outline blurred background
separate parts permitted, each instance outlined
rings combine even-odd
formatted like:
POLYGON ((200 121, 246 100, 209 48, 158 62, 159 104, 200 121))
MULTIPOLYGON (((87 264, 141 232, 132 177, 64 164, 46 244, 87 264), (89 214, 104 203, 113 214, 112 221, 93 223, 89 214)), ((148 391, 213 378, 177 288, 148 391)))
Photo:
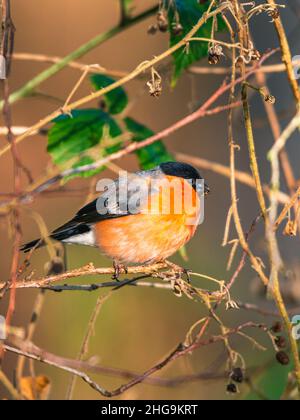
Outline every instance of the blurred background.
MULTIPOLYGON (((169 291, 155 289, 127 287, 117 292, 104 304, 90 344, 89 357, 96 355, 101 365, 142 372, 166 355, 181 341, 192 324, 207 314, 203 305, 183 297, 179 298, 169 291)), ((115 0, 15 0, 12 4, 12 14, 16 29, 15 52, 42 53, 47 55, 64 56, 99 33, 106 31, 117 24, 119 19, 119 2, 115 0)), ((165 75, 163 95, 156 100, 146 93, 144 79, 132 82, 125 86, 131 102, 131 115, 157 132, 187 115, 213 93, 223 80, 223 76, 197 75, 186 73, 173 91, 169 87, 169 74, 165 75)), ((68 292, 56 294, 48 291, 34 340, 38 346, 59 355, 76 358, 99 292, 90 293, 68 292)), ((230 204, 229 180, 204 170, 203 175, 212 192, 206 201, 206 216, 195 237, 187 247, 189 262, 184 262, 178 254, 172 260, 197 272, 228 281, 231 273, 225 272, 230 249, 221 247, 226 217, 230 204)), ((168 35, 159 33, 154 36, 147 34, 147 27, 156 20, 152 17, 117 35, 79 60, 87 65, 97 63, 108 69, 130 71, 140 63, 164 51, 168 46, 168 35)), ((228 165, 228 154, 226 113, 202 119, 178 131, 165 141, 170 151, 185 153, 228 165)), ((56 98, 64 102, 80 75, 77 69, 66 68, 39 87, 40 95, 24 99, 13 105, 13 126, 30 126, 60 106, 56 98)), ((164 387, 141 384, 123 394, 120 399, 226 399, 226 379, 215 381, 197 381, 174 387, 164 387)), ((85 203, 86 196, 79 192, 71 196, 43 194, 28 206, 41 214, 50 230, 65 222, 85 203)), ((211 370, 224 370, 221 345, 215 345, 178 360, 156 375, 168 378, 211 370)), ((270 174, 266 154, 272 145, 273 140, 259 94, 251 102, 259 160, 264 181, 268 183, 270 174)), ((27 138, 19 147, 23 163, 30 168, 34 178, 39 178, 51 160, 46 149, 47 137, 38 135, 27 138)), ((233 299, 273 308, 272 304, 265 303, 264 295, 257 292, 255 274, 247 263, 232 292, 233 299)), ((283 128, 293 112, 293 100, 284 74, 277 74, 267 79, 272 93, 277 99, 276 107, 280 113, 283 128)), ((68 268, 77 268, 92 261, 96 267, 110 266, 111 262, 100 255, 98 250, 70 245, 67 249, 68 268)), ((232 340, 233 346, 244 355, 248 367, 252 368, 274 359, 274 352, 263 336, 258 335, 258 339, 269 347, 266 352, 259 351, 242 338, 232 340)), ((13 60, 10 88, 13 91, 50 65, 28 61, 13 60)), ((266 15, 254 19, 253 31, 257 48, 262 52, 278 45, 276 34, 266 15)), ((49 376, 52 385, 50 399, 61 399, 65 397, 70 378, 69 374, 36 362, 36 373, 49 376)), ((6 218, 0 218, 0 280, 6 281, 10 271, 12 242, 6 218)), ((238 193, 243 225, 246 231, 259 212, 254 192, 246 187, 238 185, 238 193)), ((30 319, 33 304, 37 293, 20 289, 17 293, 17 308, 13 321, 14 326, 26 327, 30 319)), ((294 10, 287 8, 282 14, 291 43, 293 54, 300 54, 299 19, 296 14, 300 2, 292 0, 294 10)), ((242 116, 238 110, 235 114, 235 139, 242 146, 237 158, 237 168, 249 172, 249 166, 242 116)), ((288 264, 287 269, 297 272, 299 260, 299 239, 281 238, 282 250, 288 264)), ((0 194, 10 193, 13 189, 11 156, 7 154, 0 161, 0 194)), ((225 324, 233 326, 243 321, 263 319, 254 313, 241 310, 220 312, 225 324)), ((27 211, 22 211, 22 225, 23 243, 36 238, 39 234, 38 227, 27 211)), ((36 277, 44 274, 44 267, 49 258, 46 250, 38 250, 31 261, 36 277)), ((99 394, 78 379, 73 398, 99 399, 99 394)), ((252 238, 252 245, 255 252, 264 258, 266 249, 260 225, 252 238)), ((299 179, 300 173, 298 162, 300 144, 292 138, 287 145, 299 179)), ((112 390, 125 380, 98 375, 92 377, 103 386, 112 390)), ((6 353, 3 367, 9 378, 13 378, 16 357, 6 353)), ((136 156, 131 156, 117 162, 122 168, 132 171, 137 169, 136 156)), ((134 5, 136 14, 157 3, 155 0, 137 0, 134 5)), ((77 189, 89 186, 91 180, 72 180, 68 186, 77 189)), ((91 89, 87 80, 79 90, 75 97, 87 95, 91 89)), ((194 283, 204 288, 213 288, 211 284, 196 278, 194 283)), ((0 314, 6 314, 7 302, 6 298, 0 302, 0 314)), ((243 398, 250 392, 245 384, 241 389, 243 398)), ((89 277, 76 282, 84 284, 96 280, 89 277)), ((0 139, 0 149, 7 143, 3 135, 0 139)), ((6 392, 0 386, 0 396, 7 397, 6 392)), ((221 65, 230 65, 230 59, 225 58, 221 65)), ((267 392, 266 381, 259 385, 267 392)), ((100 176, 112 175, 108 170, 100 176)), ((207 65, 205 58, 198 65, 207 65)), ((272 60, 280 62, 278 54, 272 60)), ((219 103, 227 103, 225 96, 219 103)), ((233 267, 239 262, 239 253, 233 267)), ((269 376, 274 388, 276 382, 269 376)))

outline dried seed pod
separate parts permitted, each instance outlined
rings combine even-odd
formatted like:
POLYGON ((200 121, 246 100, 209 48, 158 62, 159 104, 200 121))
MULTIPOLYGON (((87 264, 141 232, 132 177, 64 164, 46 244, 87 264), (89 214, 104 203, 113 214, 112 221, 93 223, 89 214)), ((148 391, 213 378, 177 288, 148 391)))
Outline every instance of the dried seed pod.
POLYGON ((227 393, 232 394, 236 394, 238 391, 237 386, 235 384, 231 383, 229 383, 226 388, 227 392, 227 393))
POLYGON ((280 12, 278 7, 276 7, 268 13, 269 15, 272 19, 272 21, 273 21, 279 18, 280 16, 280 12))
POLYGON ((285 366, 289 364, 290 363, 290 359, 287 353, 283 351, 281 351, 276 354, 276 359, 280 364, 285 366))
POLYGON ((214 54, 209 54, 208 59, 209 64, 214 65, 218 64, 220 60, 220 57, 214 54))
POLYGON ((231 373, 230 377, 234 382, 238 383, 242 383, 244 380, 244 373, 242 369, 240 368, 234 368, 232 372, 231 373))
POLYGON ((150 79, 147 83, 147 87, 148 85, 150 95, 156 98, 158 98, 162 93, 162 79, 158 72, 153 68, 151 70, 151 81, 150 79))
POLYGON ((224 56, 222 46, 218 44, 214 44, 209 48, 208 53, 208 60, 209 64, 214 65, 218 64, 220 60, 221 56, 224 56))
POLYGON ((297 234, 297 223, 295 221, 289 220, 286 225, 284 230, 283 233, 286 236, 296 236, 297 234))
POLYGON ((282 349, 286 348, 287 344, 285 337, 281 336, 280 336, 275 339, 275 343, 278 348, 282 349))
POLYGON ((175 36, 178 36, 182 34, 183 32, 183 26, 178 22, 174 24, 172 28, 172 31, 175 36))
POLYGON ((148 89, 149 87, 149 92, 151 96, 157 98, 161 96, 162 92, 162 88, 161 84, 156 83, 156 81, 153 85, 152 81, 148 81, 147 83, 148 89))
POLYGON ((261 58, 261 54, 257 49, 253 49, 250 53, 251 57, 251 60, 254 61, 259 61, 261 58))
POLYGON ((157 23, 158 29, 162 32, 167 32, 168 28, 168 19, 164 11, 159 11, 157 15, 157 23))
POLYGON ((271 330, 274 334, 281 333, 283 330, 283 326, 281 322, 277 321, 278 322, 275 322, 271 328, 271 330))
POLYGON ((147 32, 150 35, 154 35, 156 34, 158 30, 158 26, 155 24, 153 24, 149 26, 147 32))
POLYGON ((272 103, 270 104, 275 104, 276 100, 276 98, 272 95, 269 94, 264 96, 266 97, 264 98, 265 102, 272 103))

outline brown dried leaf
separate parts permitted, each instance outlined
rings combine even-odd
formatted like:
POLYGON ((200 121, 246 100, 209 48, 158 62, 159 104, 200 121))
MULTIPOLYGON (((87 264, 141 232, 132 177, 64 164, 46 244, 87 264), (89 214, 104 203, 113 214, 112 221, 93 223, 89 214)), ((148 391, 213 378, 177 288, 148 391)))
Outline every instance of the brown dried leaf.
POLYGON ((20 389, 21 393, 26 399, 31 400, 47 400, 50 392, 51 384, 49 378, 43 375, 35 377, 25 377, 21 378, 20 383, 20 389))
POLYGON ((283 234, 287 236, 296 236, 297 234, 297 223, 294 221, 289 220, 287 223, 285 228, 283 234))

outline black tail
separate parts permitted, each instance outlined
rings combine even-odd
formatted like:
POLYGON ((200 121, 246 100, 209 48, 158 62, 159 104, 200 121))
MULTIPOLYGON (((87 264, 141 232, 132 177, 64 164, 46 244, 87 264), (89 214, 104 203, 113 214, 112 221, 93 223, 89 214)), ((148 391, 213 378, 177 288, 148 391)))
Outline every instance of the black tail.
POLYGON ((26 253, 30 251, 31 249, 36 248, 36 249, 41 247, 44 246, 44 241, 43 241, 40 239, 38 239, 30 242, 24 245, 20 248, 20 250, 26 253))
MULTIPOLYGON (((59 241, 65 241, 71 237, 86 233, 90 231, 90 227, 85 224, 80 224, 76 223, 72 220, 54 231, 50 236, 50 238, 59 241)), ((38 239, 23 245, 20 250, 26 253, 30 251, 31 249, 35 248, 37 249, 41 247, 45 246, 45 241, 38 239)))

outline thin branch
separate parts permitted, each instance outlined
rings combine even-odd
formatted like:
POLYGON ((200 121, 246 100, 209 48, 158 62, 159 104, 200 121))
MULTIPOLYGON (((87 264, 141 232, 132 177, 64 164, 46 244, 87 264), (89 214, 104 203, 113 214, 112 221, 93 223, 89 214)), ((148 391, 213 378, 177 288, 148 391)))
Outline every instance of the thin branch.
MULTIPOLYGON (((274 214, 268 215, 265 200, 263 193, 256 153, 248 96, 248 87, 244 82, 242 92, 243 107, 244 113, 245 125, 248 143, 249 154, 251 170, 255 181, 258 201, 265 223, 265 233, 268 244, 268 247, 271 270, 270 277, 268 283, 269 292, 271 291, 285 326, 286 331, 288 335, 294 362, 294 369, 297 381, 298 389, 300 394, 300 361, 297 343, 292 333, 291 323, 287 311, 280 289, 279 272, 282 266, 282 262, 275 232, 273 228, 274 214)), ((289 79, 293 70, 291 63, 291 58, 289 48, 281 22, 280 18, 275 18, 274 23, 279 33, 281 45, 283 53, 283 60, 286 64, 289 79)), ((234 0, 237 16, 240 22, 241 29, 239 33, 239 40, 243 46, 249 45, 249 34, 246 27, 243 25, 245 14, 244 7, 234 0)), ((297 107, 299 111, 300 97, 298 86, 296 87, 297 92, 293 91, 296 97, 298 94, 297 107)), ((272 0, 267 1, 277 11, 276 3, 272 0)), ((245 63, 242 59, 241 64, 242 75, 245 71, 245 63)), ((276 189, 279 185, 274 182, 274 174, 273 172, 272 187, 276 189)), ((294 82, 297 86, 295 79, 291 84, 294 90, 294 82)))
MULTIPOLYGON (((117 26, 102 34, 100 34, 90 40, 66 56, 61 60, 52 66, 42 72, 35 77, 18 90, 11 94, 9 98, 11 104, 27 96, 42 83, 60 71, 72 62, 81 57, 124 30, 140 22, 157 11, 157 6, 155 6, 138 15, 127 21, 125 26, 117 26)), ((3 107, 3 102, 0 102, 0 107, 3 107)))
MULTIPOLYGON (((198 22, 186 36, 176 44, 161 54, 149 61, 142 63, 127 76, 104 88, 80 99, 68 105, 66 108, 55 111, 34 125, 25 133, 17 138, 15 142, 19 143, 22 141, 34 131, 39 129, 63 113, 69 114, 73 110, 78 108, 104 95, 136 78, 139 75, 148 70, 151 70, 155 65, 169 57, 178 50, 185 47, 189 40, 206 22, 210 18, 222 12, 227 7, 226 2, 210 13, 205 13, 198 22)), ((262 62, 273 54, 273 52, 265 55, 258 65, 262 64, 262 62)), ((0 157, 7 152, 7 148, 5 148, 0 151, 0 157)))
MULTIPOLYGON (((202 158, 191 156, 187 154, 177 152, 175 154, 178 159, 184 161, 193 165, 199 168, 211 171, 228 178, 230 178, 230 168, 224 165, 211 161, 202 158)), ((235 179, 239 182, 248 186, 255 189, 255 183, 252 177, 249 173, 235 170, 235 179)), ((290 197, 286 194, 280 191, 277 191, 277 198, 280 203, 285 204, 289 203, 290 197)), ((270 187, 267 185, 263 185, 263 189, 266 194, 269 195, 271 194, 270 187)))
MULTIPOLYGON (((64 59, 58 56, 52 56, 43 54, 27 53, 15 52, 12 57, 14 60, 27 61, 31 61, 45 63, 53 63, 55 64, 64 59)), ((187 69, 189 73, 201 75, 223 75, 230 74, 231 71, 231 67, 220 67, 192 66, 187 69)), ((106 67, 99 66, 99 67, 93 69, 89 68, 89 73, 96 73, 105 74, 115 78, 122 78, 128 75, 129 71, 124 71, 104 68, 106 67)), ((268 74, 281 73, 286 71, 285 64, 277 63, 279 64, 264 65, 260 67, 259 72, 264 74, 268 74)), ((88 64, 82 63, 76 61, 72 61, 67 64, 68 67, 81 71, 83 71, 87 68, 88 64)), ((294 68, 298 68, 300 64, 300 60, 294 60, 292 64, 294 68)), ((250 66, 247 71, 251 70, 250 66)), ((258 72, 258 69, 255 71, 258 72)))
MULTIPOLYGON (((281 134, 281 128, 278 116, 277 116, 274 104, 266 100, 266 97, 270 96, 270 92, 266 84, 267 80, 265 74, 260 71, 256 72, 256 79, 260 85, 264 90, 265 97, 262 99, 268 118, 271 129, 273 134, 274 142, 278 141, 281 134)), ((290 192, 292 193, 295 187, 296 183, 293 170, 287 153, 285 150, 281 150, 280 159, 284 174, 286 182, 290 192)), ((276 201, 276 191, 273 191, 274 198, 276 201)))
MULTIPOLYGON (((105 275, 112 275, 116 272, 113 267, 105 268, 95 268, 92 263, 88 265, 79 269, 72 270, 58 275, 52 276, 47 277, 34 280, 30 280, 18 281, 15 288, 36 288, 47 287, 52 284, 58 282, 62 282, 66 280, 80 277, 84 276, 105 275)), ((120 269, 120 274, 148 274, 150 275, 157 272, 162 269, 168 267, 164 263, 147 266, 138 266, 128 267, 128 270, 120 269)), ((0 283, 0 288, 1 288, 7 283, 0 283)), ((117 283, 113 282, 113 287, 117 283)))
POLYGON ((23 398, 21 394, 17 391, 13 385, 9 380, 2 370, 0 368, 0 382, 7 390, 14 400, 23 400, 23 398))
POLYGON ((279 154, 285 146, 287 142, 290 138, 291 136, 300 125, 300 113, 299 111, 289 123, 288 125, 284 130, 272 148, 269 153, 269 156, 270 160, 274 159, 274 158, 278 159, 279 154))
MULTIPOLYGON (((86 356, 87 356, 88 352, 88 348, 90 340, 94 331, 95 325, 98 318, 103 305, 108 299, 111 295, 111 292, 104 295, 100 295, 97 300, 96 304, 90 317, 85 335, 77 358, 79 361, 83 361, 86 356)), ((76 384, 76 375, 72 375, 69 387, 67 393, 66 400, 71 400, 73 395, 76 384)))
MULTIPOLYGON (((126 76, 129 73, 124 71, 107 69, 101 66, 96 67, 92 68, 87 64, 81 63, 77 61, 70 61, 66 66, 83 72, 87 67, 89 73, 97 73, 104 74, 108 75, 112 77, 119 78, 126 76)), ((15 60, 26 61, 30 61, 42 63, 51 63, 55 64, 59 63, 64 59, 63 57, 46 55, 44 54, 24 53, 20 53, 15 52, 12 57, 15 60)))
MULTIPOLYGON (((281 18, 279 15, 276 19, 273 19, 274 25, 276 29, 278 36, 281 48, 282 56, 282 60, 286 67, 286 71, 290 86, 294 96, 296 103, 296 107, 299 112, 300 110, 300 93, 297 80, 294 75, 294 71, 293 66, 291 52, 281 18)), ((274 0, 267 0, 268 4, 276 8, 276 4, 274 0)))
MULTIPOLYGON (((235 328, 228 329, 225 335, 213 336, 206 340, 198 340, 193 342, 189 345, 185 345, 181 343, 163 360, 141 374, 134 377, 127 383, 111 391, 107 390, 94 381, 85 373, 81 369, 89 367, 86 363, 81 361, 76 361, 59 357, 39 348, 30 342, 24 342, 14 337, 10 337, 9 341, 5 342, 4 347, 6 351, 26 357, 41 362, 68 372, 79 377, 91 387, 103 396, 111 398, 123 394, 124 392, 137 385, 148 380, 153 374, 161 370, 172 362, 181 357, 186 355, 199 348, 211 345, 219 342, 223 342, 225 338, 239 333, 246 329, 251 328, 265 329, 264 325, 248 322, 235 328)), ((104 373, 105 369, 107 374, 109 369, 91 366, 93 372, 99 372, 104 373)))
POLYGON ((300 187, 299 187, 291 199, 286 205, 279 216, 278 217, 275 223, 275 229, 277 229, 286 217, 292 207, 296 204, 300 197, 300 187))
MULTIPOLYGON (((193 74, 204 75, 210 74, 215 75, 224 75, 232 73, 230 67, 219 67, 191 66, 187 71, 193 74)), ((264 65, 255 71, 264 74, 269 74, 282 73, 286 71, 286 67, 285 64, 277 63, 279 64, 264 65)), ((293 60, 292 64, 294 68, 298 68, 300 64, 300 60, 293 60)), ((250 68, 247 67, 246 70, 248 72, 250 68)), ((237 73, 241 73, 240 72, 237 68, 237 73)))

